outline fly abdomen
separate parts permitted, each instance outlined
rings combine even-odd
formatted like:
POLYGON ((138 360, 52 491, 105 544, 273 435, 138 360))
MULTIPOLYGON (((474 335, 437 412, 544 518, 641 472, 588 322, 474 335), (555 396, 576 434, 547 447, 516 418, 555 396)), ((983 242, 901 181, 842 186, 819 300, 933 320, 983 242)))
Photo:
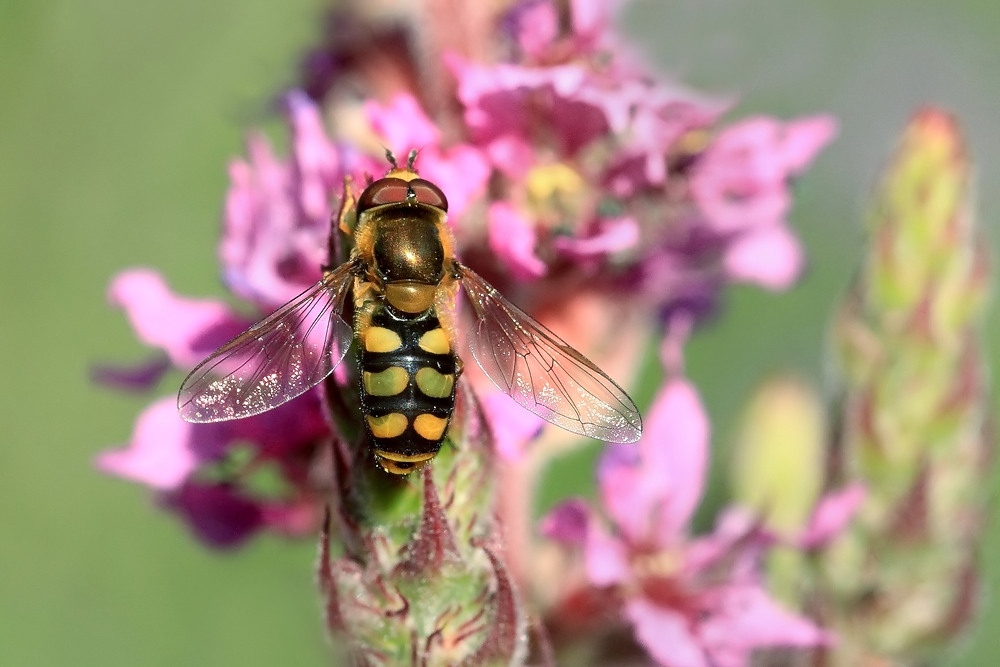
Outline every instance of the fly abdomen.
POLYGON ((394 316, 388 309, 380 305, 375 310, 367 327, 360 333, 361 405, 366 430, 378 461, 387 471, 396 474, 406 474, 420 468, 436 455, 444 438, 454 408, 457 362, 447 333, 432 309, 413 319, 394 316))

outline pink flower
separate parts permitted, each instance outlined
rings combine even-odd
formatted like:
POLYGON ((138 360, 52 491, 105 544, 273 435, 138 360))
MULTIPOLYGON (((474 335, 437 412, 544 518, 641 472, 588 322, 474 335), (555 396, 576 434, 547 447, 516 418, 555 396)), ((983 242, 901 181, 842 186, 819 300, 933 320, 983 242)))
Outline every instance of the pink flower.
POLYGON ((790 179, 802 171, 835 133, 835 122, 828 117, 820 116, 782 124, 772 119, 759 117, 744 121, 723 131, 695 163, 691 179, 691 191, 710 228, 733 238, 724 254, 724 265, 731 278, 756 282, 771 289, 787 288, 799 273, 802 263, 802 252, 797 241, 785 227, 785 218, 791 206, 790 179))
POLYGON ((637 446, 618 445, 608 448, 600 463, 598 478, 602 504, 618 528, 629 541, 636 544, 656 544, 668 546, 670 542, 682 540, 689 520, 701 496, 707 465, 709 433, 709 424, 694 387, 683 380, 673 380, 662 388, 647 415, 644 437, 637 446))
POLYGON ((145 344, 162 349, 174 365, 182 368, 192 366, 204 359, 208 354, 251 324, 250 320, 238 316, 221 302, 207 299, 190 299, 176 296, 157 272, 146 269, 125 270, 115 277, 109 289, 109 301, 123 309, 138 338, 145 344))
POLYGON ((719 231, 726 232, 764 227, 782 223, 790 205, 789 179, 805 168, 822 146, 829 142, 835 131, 835 123, 828 117, 809 118, 783 124, 769 118, 757 117, 744 121, 725 130, 715 139, 696 164, 691 182, 692 194, 706 216, 706 222, 719 231))
MULTIPOLYGON (((232 161, 219 252, 222 278, 229 289, 263 316, 315 283, 327 258, 330 223, 348 177, 357 185, 384 172, 384 156, 371 148, 376 137, 402 161, 410 149, 418 150, 417 170, 447 193, 460 258, 522 307, 544 320, 581 303, 613 301, 628 321, 649 321, 649 311, 665 320, 679 313, 696 319, 710 312, 727 281, 751 280, 770 288, 786 287, 798 274, 803 261, 798 243, 783 221, 789 206, 788 179, 800 173, 833 132, 830 120, 816 119, 785 124, 759 118, 725 129, 719 119, 727 104, 709 100, 650 74, 617 43, 611 21, 615 3, 574 0, 566 11, 546 0, 519 3, 500 24, 511 38, 512 57, 499 61, 456 47, 417 74, 433 77, 437 87, 413 86, 414 62, 394 63, 411 45, 396 26, 376 25, 360 40, 331 25, 340 38, 308 61, 317 66, 309 94, 292 90, 282 98, 290 135, 290 154, 279 157, 262 135, 249 138, 246 157, 232 161), (361 126, 356 148, 342 132, 335 142, 324 128, 325 119, 341 117, 348 112, 361 126), (355 85, 368 85, 369 99, 359 113, 355 85), (454 80, 437 79, 448 70, 454 80)), ((300 474, 329 427, 319 426, 315 393, 249 421, 245 431, 169 423, 166 403, 156 403, 139 419, 130 446, 101 457, 102 468, 172 494, 196 481, 202 470, 229 456, 238 431, 264 459, 278 463, 297 499, 311 493, 310 481, 300 474), (272 430, 288 420, 307 425, 290 436, 272 430)), ((112 285, 112 299, 122 306, 141 340, 163 351, 172 365, 186 371, 250 323, 220 302, 177 297, 153 272, 124 272, 112 285)), ((677 466, 671 458, 642 473, 627 459, 637 453, 614 449, 601 467, 605 488, 635 484, 644 511, 628 521, 654 520, 653 535, 673 535, 686 520, 701 488, 675 487, 667 504, 658 488, 677 466)), ((533 437, 538 423, 528 414, 505 416, 496 431, 503 451, 516 458, 533 437)), ((150 386, 166 369, 163 362, 127 371, 103 371, 101 377, 124 387, 150 386)), ((597 328, 564 337, 601 346, 597 328)), ((459 25, 457 17, 443 16, 440 26, 459 25)), ((658 450, 644 451, 643 457, 658 462, 658 450)), ((609 491, 604 497, 610 508, 619 496, 609 491)), ((673 388, 670 401, 683 401, 683 393, 673 388)), ((222 498, 226 494, 200 493, 197 498, 222 498)), ((682 455, 705 455, 696 446, 682 455)), ((202 502, 174 506, 204 507, 202 502)))
POLYGON ((706 469, 709 426, 696 392, 688 382, 674 378, 660 391, 650 412, 644 437, 635 450, 620 446, 610 449, 602 461, 598 478, 602 503, 614 529, 611 533, 578 501, 563 505, 547 518, 543 528, 550 537, 582 544, 587 576, 592 586, 617 590, 637 640, 658 663, 675 667, 737 666, 747 664, 753 649, 778 646, 813 646, 831 641, 829 636, 809 621, 782 608, 766 592, 758 564, 766 540, 738 513, 724 515, 713 534, 691 539, 687 528, 702 492, 706 469))
MULTIPOLYGON (((162 494, 165 506, 180 513, 197 535, 215 546, 232 546, 267 525, 281 532, 302 532, 302 521, 290 509, 312 493, 306 484, 309 461, 317 445, 329 437, 329 427, 322 415, 318 396, 314 393, 270 412, 242 420, 209 424, 189 424, 179 417, 174 396, 156 400, 138 417, 132 437, 127 447, 105 451, 96 458, 98 469, 148 486, 162 494), (237 445, 253 447, 247 468, 274 461, 291 490, 285 500, 254 500, 252 493, 239 491, 239 474, 221 490, 194 479, 202 468, 225 461, 237 445), (220 524, 227 518, 243 517, 228 529, 220 524), (250 522, 249 515, 264 517, 250 522), (260 503, 252 510, 247 507, 254 502, 260 503)), ((218 301, 190 299, 176 296, 157 273, 143 269, 133 269, 117 275, 108 293, 111 301, 122 308, 141 341, 163 350, 175 366, 187 370, 251 323, 218 301)))
POLYGON ((337 150, 325 135, 316 106, 301 94, 290 94, 286 105, 293 141, 293 156, 287 161, 278 159, 263 136, 253 136, 248 143, 249 161, 235 160, 230 165, 230 186, 225 205, 223 234, 219 250, 224 280, 235 293, 269 311, 285 303, 319 279, 321 265, 325 262, 333 192, 339 192, 345 176, 353 172, 348 168, 349 156, 337 150))

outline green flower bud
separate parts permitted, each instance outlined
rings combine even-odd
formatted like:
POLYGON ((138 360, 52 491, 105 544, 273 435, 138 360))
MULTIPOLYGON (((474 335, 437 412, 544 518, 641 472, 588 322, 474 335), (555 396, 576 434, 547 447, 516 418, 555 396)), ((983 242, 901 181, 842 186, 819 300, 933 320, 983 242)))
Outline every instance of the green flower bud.
POLYGON ((861 656, 879 656, 908 662, 941 647, 967 626, 975 580, 975 553, 984 505, 990 444, 984 434, 988 399, 979 336, 988 277, 983 244, 976 228, 971 199, 971 166, 955 120, 943 112, 929 107, 918 112, 910 122, 876 192, 868 223, 869 247, 861 272, 836 320, 834 334, 843 372, 843 396, 835 479, 861 479, 870 494, 851 532, 824 554, 822 561, 826 598, 823 602, 842 638, 835 664, 860 664, 861 656))

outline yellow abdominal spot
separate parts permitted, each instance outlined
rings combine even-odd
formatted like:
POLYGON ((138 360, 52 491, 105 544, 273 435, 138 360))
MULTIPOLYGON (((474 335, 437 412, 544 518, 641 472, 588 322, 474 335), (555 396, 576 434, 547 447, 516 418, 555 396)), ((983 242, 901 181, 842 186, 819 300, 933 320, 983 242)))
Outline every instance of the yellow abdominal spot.
POLYGON ((433 441, 441 439, 443 435, 448 423, 447 419, 424 413, 416 417, 413 424, 414 429, 422 438, 433 441))
POLYGON ((372 326, 365 331, 364 338, 364 346, 366 351, 373 352, 390 352, 396 350, 402 346, 402 342, 400 336, 395 332, 389 329, 382 327, 372 326))
POLYGON ((428 352, 436 354, 448 354, 451 350, 447 334, 443 328, 436 328, 423 334, 418 342, 419 347, 428 352))
POLYGON ((444 398, 451 395, 455 379, 453 374, 441 374, 434 369, 429 367, 423 367, 416 372, 415 377, 417 386, 422 393, 427 396, 433 398, 444 398))
POLYGON ((408 386, 409 376, 405 369, 397 366, 392 366, 380 372, 372 373, 367 371, 363 372, 363 379, 364 387, 367 393, 374 396, 393 396, 402 392, 408 386))
POLYGON ((406 430, 408 422, 406 416, 400 413, 391 413, 382 417, 367 416, 366 418, 373 436, 377 438, 391 438, 401 435, 406 430))

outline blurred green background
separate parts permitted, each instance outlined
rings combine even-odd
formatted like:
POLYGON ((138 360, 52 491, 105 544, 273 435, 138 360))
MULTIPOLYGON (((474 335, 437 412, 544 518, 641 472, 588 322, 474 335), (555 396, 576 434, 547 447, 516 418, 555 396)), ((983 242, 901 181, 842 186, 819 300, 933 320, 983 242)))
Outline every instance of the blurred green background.
MULTIPOLYGON (((98 450, 127 441, 134 417, 150 397, 121 395, 93 387, 87 379, 90 363, 143 359, 123 317, 105 304, 104 289, 115 271, 140 264, 159 268, 180 293, 221 296, 214 255, 228 159, 240 153, 246 131, 262 125, 281 137, 271 113, 274 93, 295 80, 299 56, 320 33, 320 0, 176 0, 170 3, 138 3, 122 0, 7 2, 0 3, 0 287, 4 317, 0 329, 0 424, 0 662, 4 665, 319 665, 327 662, 312 574, 315 545, 265 538, 234 554, 209 553, 190 538, 182 526, 156 508, 145 489, 95 473, 91 462, 98 450)), ((629 6, 623 20, 638 44, 665 72, 698 89, 742 95, 736 114, 768 113, 785 117, 829 110, 841 120, 841 134, 799 185, 794 221, 811 255, 810 273, 793 292, 775 296, 750 287, 731 290, 724 319, 691 342, 688 370, 704 392, 719 444, 731 437, 733 420, 754 384, 770 371, 791 368, 819 382, 826 376, 824 330, 832 307, 855 267, 860 240, 859 213, 874 176, 908 114, 922 101, 941 103, 960 114, 980 169, 980 210, 994 240, 1000 201, 1000 43, 1000 3, 905 0, 820 2, 720 0, 644 1, 629 6)), ((982 623, 951 664, 993 665, 1000 624, 1000 518, 994 515, 985 538, 986 589, 982 623)))

